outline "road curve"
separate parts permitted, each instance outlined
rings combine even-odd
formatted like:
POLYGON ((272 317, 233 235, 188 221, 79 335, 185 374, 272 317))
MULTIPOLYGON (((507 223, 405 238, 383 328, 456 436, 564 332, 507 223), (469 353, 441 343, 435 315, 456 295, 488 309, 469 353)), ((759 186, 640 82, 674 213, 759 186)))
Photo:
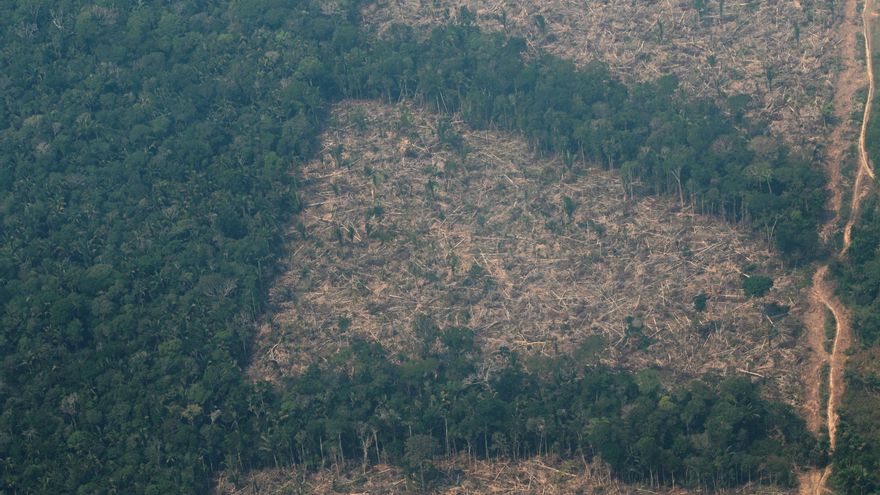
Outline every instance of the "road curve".
MULTIPOLYGON (((825 421, 829 442, 829 449, 832 455, 837 445, 838 410, 843 395, 846 358, 845 352, 853 340, 848 311, 834 295, 833 289, 827 281, 828 264, 818 267, 812 281, 812 290, 816 296, 812 300, 821 307, 812 309, 821 311, 826 308, 835 317, 835 334, 831 354, 825 354, 819 349, 814 349, 814 359, 819 356, 828 366, 828 401, 825 413, 825 421)), ((872 21, 875 16, 873 0, 865 0, 861 21, 864 40, 868 89, 859 136, 859 164, 852 190, 850 210, 843 234, 843 243, 838 256, 844 257, 851 243, 851 232, 859 214, 861 203, 868 193, 870 184, 876 177, 866 149, 866 138, 875 90, 872 54, 872 21)), ((829 491, 827 481, 831 473, 831 464, 823 469, 811 471, 801 474, 800 495, 820 495, 829 491)), ((820 320, 813 319, 812 324, 808 324, 808 331, 819 333, 813 336, 812 342, 824 342, 824 323, 820 320)), ((847 17, 854 13, 855 0, 848 0, 845 9, 847 17)), ((812 379, 813 395, 818 396, 822 380, 812 379)), ((830 223, 836 223, 840 213, 838 200, 834 219, 830 223)), ((834 172, 839 174, 840 162, 829 165, 837 168, 834 172)), ((838 180, 835 185, 841 186, 838 180)))

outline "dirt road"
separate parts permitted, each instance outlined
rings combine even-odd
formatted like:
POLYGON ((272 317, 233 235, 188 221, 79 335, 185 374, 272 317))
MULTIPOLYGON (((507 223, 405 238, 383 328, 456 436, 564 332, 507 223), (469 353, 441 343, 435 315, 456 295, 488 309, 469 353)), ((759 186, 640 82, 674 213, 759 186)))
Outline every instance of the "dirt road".
MULTIPOLYGON (((871 26, 876 13, 872 0, 866 0, 860 21, 857 13, 855 0, 847 0, 845 8, 845 17, 841 29, 842 41, 841 62, 843 67, 835 89, 834 105, 837 122, 829 138, 827 162, 829 184, 832 194, 830 205, 836 216, 822 228, 823 237, 827 240, 840 220, 842 191, 841 170, 847 146, 847 113, 863 80, 862 71, 866 69, 869 86, 859 136, 859 164, 853 188, 849 215, 845 226, 840 256, 844 256, 851 242, 851 230, 858 217, 861 202, 867 194, 874 175, 865 144, 874 91, 871 26), (853 40, 860 31, 864 36, 866 63, 862 69, 855 51, 853 40)), ((838 411, 844 388, 845 352, 852 342, 852 334, 848 312, 836 297, 827 277, 828 265, 817 268, 812 281, 811 307, 804 319, 809 333, 808 340, 812 351, 809 380, 810 388, 806 405, 809 425, 817 434, 823 422, 828 433, 830 452, 835 451, 837 438, 838 411), (824 315, 827 308, 835 317, 835 334, 831 353, 825 351, 825 326, 824 315), (824 412, 821 407, 821 379, 817 379, 826 363, 828 367, 828 401, 824 412)), ((804 495, 817 495, 828 492, 827 481, 832 469, 830 465, 824 469, 807 472, 801 476, 800 493, 804 495)))
POLYGON ((866 0, 864 7, 862 19, 862 28, 864 35, 867 74, 869 83, 868 93, 863 115, 859 139, 859 154, 860 162, 853 188, 850 215, 844 230, 844 242, 841 254, 845 253, 849 246, 851 238, 851 231, 859 212, 861 202, 867 193, 871 182, 876 178, 866 148, 866 139, 869 117, 871 112, 875 86, 873 72, 871 23, 877 16, 876 8, 872 0, 866 0))
POLYGON ((872 23, 878 15, 873 0, 865 0, 862 18, 862 25, 866 58, 866 67, 869 84, 869 89, 863 115, 859 141, 860 165, 860 172, 865 173, 873 180, 875 177, 866 148, 866 137, 875 89, 873 69, 872 47, 873 37, 872 23))
POLYGON ((845 308, 834 295, 833 290, 827 279, 827 266, 822 266, 817 270, 813 280, 813 289, 819 302, 831 311, 835 319, 836 325, 835 336, 831 353, 828 357, 829 369, 828 383, 829 389, 829 396, 825 415, 830 447, 832 453, 836 446, 836 433, 838 416, 837 411, 843 392, 843 375, 846 358, 845 351, 851 343, 851 330, 849 316, 845 308))

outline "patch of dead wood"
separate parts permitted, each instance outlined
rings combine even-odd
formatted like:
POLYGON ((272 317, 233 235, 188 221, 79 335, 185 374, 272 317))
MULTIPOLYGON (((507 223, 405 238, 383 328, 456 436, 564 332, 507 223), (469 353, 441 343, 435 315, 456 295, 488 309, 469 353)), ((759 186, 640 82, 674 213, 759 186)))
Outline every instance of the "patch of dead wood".
MULTIPOLYGON (((444 473, 444 481, 432 489, 423 489, 407 478, 401 470, 393 466, 382 464, 366 468, 352 467, 341 469, 334 467, 316 472, 303 472, 295 467, 257 471, 235 480, 222 476, 214 490, 215 495, 346 494, 350 495, 428 493, 440 495, 489 494, 600 495, 619 495, 639 493, 663 495, 683 495, 690 491, 672 487, 643 487, 625 484, 612 477, 609 468, 600 461, 588 462, 584 460, 562 461, 558 458, 541 456, 521 461, 500 460, 488 462, 458 456, 450 459, 437 459, 434 464, 444 473)), ((779 495, 794 494, 794 490, 772 486, 749 484, 736 489, 719 489, 716 493, 720 495, 748 494, 753 495, 779 495)))
POLYGON ((800 404, 797 355, 805 355, 798 340, 801 293, 793 279, 759 241, 721 221, 680 210, 672 200, 652 197, 625 200, 617 173, 575 165, 571 172, 555 158, 536 158, 518 138, 498 132, 469 130, 456 121, 446 135, 460 134, 467 149, 465 155, 438 140, 439 117, 404 103, 396 107, 378 103, 348 101, 336 106, 330 130, 323 136, 324 154, 297 171, 306 208, 290 231, 291 243, 285 271, 269 292, 274 311, 259 329, 251 375, 273 381, 302 372, 309 364, 333 356, 356 336, 381 343, 391 355, 414 353, 419 343, 412 326, 419 316, 428 316, 441 327, 466 326, 475 330, 477 342, 489 356, 502 347, 546 356, 573 351, 592 335, 602 335, 608 343, 604 363, 631 369, 661 367, 682 380, 711 371, 765 376, 772 391, 791 403, 800 404), (745 298, 741 289, 742 267, 750 264, 776 281, 772 291, 762 299, 745 298), (766 311, 770 302, 791 306, 793 314, 783 318, 766 311), (696 311, 692 299, 701 294, 708 296, 706 311, 696 311), (576 207, 569 218, 565 197, 576 207))
MULTIPOLYGON (((841 18, 837 3, 807 0, 790 2, 699 0, 677 0, 621 2, 573 0, 382 0, 370 3, 363 10, 364 21, 381 33, 394 23, 414 26, 421 33, 457 18, 462 6, 475 13, 477 24, 484 28, 524 37, 533 53, 541 49, 581 65, 597 59, 606 62, 613 73, 629 82, 651 80, 670 73, 678 76, 683 90, 691 97, 705 97, 717 100, 740 94, 750 95, 754 102, 753 117, 767 119, 775 133, 785 136, 791 143, 811 150, 822 143, 830 118, 830 105, 839 62, 837 51, 841 43, 857 46, 861 42, 837 25, 841 18)), ((859 101, 835 102, 847 107, 844 113, 858 111, 859 101)))

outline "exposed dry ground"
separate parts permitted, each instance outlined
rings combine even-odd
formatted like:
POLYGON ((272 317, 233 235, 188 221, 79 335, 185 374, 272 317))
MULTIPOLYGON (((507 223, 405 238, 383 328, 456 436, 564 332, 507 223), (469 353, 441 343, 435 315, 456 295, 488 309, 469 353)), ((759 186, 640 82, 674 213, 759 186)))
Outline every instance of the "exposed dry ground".
POLYGON ((268 380, 299 373, 312 362, 331 356, 356 336, 381 342, 392 355, 417 349, 414 320, 424 314, 442 326, 467 326, 475 330, 478 342, 490 354, 503 346, 525 352, 551 354, 571 351, 591 335, 601 335, 610 343, 604 358, 609 365, 638 369, 657 365, 684 379, 710 371, 764 375, 773 389, 794 404, 801 401, 798 381, 797 318, 766 307, 771 302, 801 310, 794 281, 758 242, 725 223, 679 210, 672 201, 657 197, 626 201, 616 173, 576 167, 570 173, 557 160, 535 158, 520 140, 498 132, 472 132, 453 122, 470 150, 464 157, 438 141, 438 117, 407 105, 393 107, 377 103, 348 101, 336 107, 334 128, 324 136, 325 154, 299 170, 306 207, 299 226, 291 228, 292 246, 287 271, 270 291, 273 321, 260 328, 253 373, 268 380), (775 279, 774 289, 762 299, 745 298, 741 289, 742 268, 749 265, 775 279), (696 311, 692 300, 701 293, 708 297, 706 312, 696 311), (576 207, 569 218, 565 210, 566 197, 576 207))
MULTIPOLYGON (((520 494, 543 493, 549 495, 577 493, 590 494, 622 495, 630 492, 627 487, 612 478, 607 468, 599 464, 560 465, 559 460, 538 458, 516 463, 510 462, 469 462, 463 458, 439 461, 440 468, 461 469, 458 483, 436 490, 431 493, 454 495, 479 493, 520 494)), ((323 494, 347 493, 352 494, 403 494, 420 492, 400 469, 387 465, 377 465, 368 468, 341 472, 326 470, 316 473, 300 473, 293 469, 266 470, 255 474, 249 482, 234 484, 225 479, 221 480, 215 492, 219 495, 323 494)))
MULTIPOLYGON (((642 488, 624 484, 614 479, 606 467, 600 463, 587 464, 580 460, 563 462, 558 459, 538 457, 523 461, 468 462, 464 459, 442 460, 437 462, 441 469, 458 469, 457 482, 428 492, 440 495, 471 495, 475 494, 560 495, 578 494, 587 495, 630 495, 635 493, 662 495, 681 495, 688 492, 679 488, 642 488)), ((248 479, 234 483, 227 479, 221 479, 215 491, 216 495, 327 495, 344 493, 350 495, 423 493, 396 467, 378 464, 365 470, 357 469, 339 472, 329 469, 314 473, 302 473, 293 468, 267 470, 249 475, 248 479)), ((716 495, 784 495, 794 493, 790 490, 758 485, 747 485, 735 490, 717 490, 716 495)))
POLYGON ((631 82, 655 79, 661 75, 676 74, 689 95, 716 99, 743 94, 751 96, 756 107, 752 115, 769 119, 773 130, 784 135, 793 143, 811 146, 822 142, 839 62, 837 55, 839 43, 856 44, 856 39, 839 39, 836 22, 841 12, 834 3, 814 1, 795 2, 666 0, 655 2, 598 2, 575 0, 388 0, 370 3, 363 11, 364 20, 382 33, 392 23, 411 25, 422 32, 457 18, 460 6, 476 13, 476 22, 483 27, 525 37, 533 50, 542 49, 580 64, 598 60, 606 62, 614 73, 631 82))

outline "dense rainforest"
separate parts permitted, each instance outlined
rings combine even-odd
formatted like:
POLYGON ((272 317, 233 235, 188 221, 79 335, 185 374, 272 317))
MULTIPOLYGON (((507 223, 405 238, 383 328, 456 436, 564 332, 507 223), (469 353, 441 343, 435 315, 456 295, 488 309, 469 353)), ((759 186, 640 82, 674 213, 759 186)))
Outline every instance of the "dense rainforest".
POLYGON ((266 309, 266 288, 287 245, 286 227, 304 205, 297 191, 296 166, 320 149, 318 138, 331 103, 344 98, 410 98, 441 112, 460 112, 473 126, 492 126, 521 133, 538 153, 559 153, 567 164, 580 159, 620 170, 630 195, 669 194, 703 212, 750 225, 795 262, 817 253, 816 231, 825 197, 821 173, 743 115, 749 97, 731 97, 724 108, 678 94, 674 78, 628 87, 598 64, 581 69, 548 55, 526 56, 523 40, 482 32, 464 20, 420 39, 403 27, 378 40, 357 25, 357 2, 337 2, 334 11, 303 0, 106 2, 16 0, 0 3, 0 224, 0 490, 9 493, 171 493, 207 491, 217 470, 239 472, 280 463, 319 466, 337 459, 386 460, 406 466, 424 483, 431 481, 431 455, 453 451, 478 456, 526 456, 542 452, 598 454, 625 480, 717 487, 758 479, 790 484, 792 464, 821 463, 821 451, 789 408, 760 400, 755 386, 742 379, 719 381, 710 377, 677 390, 665 390, 647 372, 636 375, 570 361, 533 362, 510 353, 498 373, 475 381, 476 352, 467 329, 424 332, 458 354, 431 353, 388 363, 376 349, 357 343, 331 367, 318 368, 280 389, 245 377, 254 326, 266 309))

